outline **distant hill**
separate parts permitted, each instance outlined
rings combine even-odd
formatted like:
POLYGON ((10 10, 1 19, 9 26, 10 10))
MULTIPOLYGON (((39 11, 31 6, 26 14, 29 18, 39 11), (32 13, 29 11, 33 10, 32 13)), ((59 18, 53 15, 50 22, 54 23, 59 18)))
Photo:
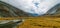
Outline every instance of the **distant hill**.
MULTIPOLYGON (((0 2, 0 16, 3 17, 14 17, 18 16, 23 17, 27 17, 34 16, 30 14, 23 11, 12 6, 3 2, 0 2)), ((45 15, 54 16, 56 15, 57 16, 58 15, 59 17, 60 13, 60 4, 58 8, 56 8, 57 10, 55 13, 51 14, 52 12, 51 13, 52 10, 50 10, 44 15, 47 16, 45 15)), ((52 11, 56 10, 52 8, 54 10, 52 11)))

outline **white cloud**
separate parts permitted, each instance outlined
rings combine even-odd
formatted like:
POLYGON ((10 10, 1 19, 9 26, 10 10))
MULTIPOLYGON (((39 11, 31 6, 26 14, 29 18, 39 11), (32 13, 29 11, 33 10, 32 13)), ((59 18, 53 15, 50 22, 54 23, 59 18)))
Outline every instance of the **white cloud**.
POLYGON ((33 1, 36 1, 32 3, 33 0, 0 0, 5 2, 16 7, 24 11, 25 12, 31 13, 34 14, 42 15, 46 13, 46 12, 57 4, 60 3, 60 0, 36 0, 41 2, 36 2, 40 4, 36 6, 38 6, 38 8, 37 8, 34 3, 37 1, 35 0, 33 1), (32 10, 34 11, 31 11, 32 10))

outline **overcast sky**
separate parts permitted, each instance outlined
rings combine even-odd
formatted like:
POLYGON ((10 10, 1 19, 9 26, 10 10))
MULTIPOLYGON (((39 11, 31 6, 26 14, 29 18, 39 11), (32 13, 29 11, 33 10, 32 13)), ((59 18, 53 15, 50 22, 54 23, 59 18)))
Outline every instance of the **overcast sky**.
POLYGON ((59 3, 60 3, 60 0, 0 0, 7 3, 17 8, 19 8, 19 9, 24 11, 25 12, 33 14, 43 15, 44 14, 50 9, 59 3))

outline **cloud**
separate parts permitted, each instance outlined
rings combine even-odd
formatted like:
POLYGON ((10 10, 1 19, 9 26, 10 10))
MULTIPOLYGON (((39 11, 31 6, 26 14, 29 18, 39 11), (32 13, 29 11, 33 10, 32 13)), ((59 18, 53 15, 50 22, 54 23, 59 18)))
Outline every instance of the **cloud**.
POLYGON ((36 0, 0 0, 5 2, 21 10, 23 10, 24 12, 31 13, 31 14, 38 14, 38 15, 42 15, 45 14, 47 11, 50 10, 51 8, 58 4, 58 3, 60 3, 60 0, 59 1, 58 0, 37 0, 37 2, 36 2, 36 0), (34 3, 38 3, 38 4, 34 4, 34 3), (33 3, 32 1, 34 1, 33 3), (38 5, 36 6, 36 5, 38 5), (39 2, 38 1, 39 1, 39 2), (38 6, 38 7, 37 7, 38 6))

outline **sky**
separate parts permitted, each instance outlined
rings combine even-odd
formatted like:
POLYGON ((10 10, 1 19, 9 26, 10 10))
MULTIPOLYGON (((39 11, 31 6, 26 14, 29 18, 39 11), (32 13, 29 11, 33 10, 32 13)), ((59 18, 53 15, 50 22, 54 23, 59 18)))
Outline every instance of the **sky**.
POLYGON ((35 14, 39 15, 37 16, 41 15, 46 14, 46 12, 56 5, 59 4, 60 4, 60 0, 0 0, 1 1, 2 1, 11 5, 23 11, 34 15, 35 14))

